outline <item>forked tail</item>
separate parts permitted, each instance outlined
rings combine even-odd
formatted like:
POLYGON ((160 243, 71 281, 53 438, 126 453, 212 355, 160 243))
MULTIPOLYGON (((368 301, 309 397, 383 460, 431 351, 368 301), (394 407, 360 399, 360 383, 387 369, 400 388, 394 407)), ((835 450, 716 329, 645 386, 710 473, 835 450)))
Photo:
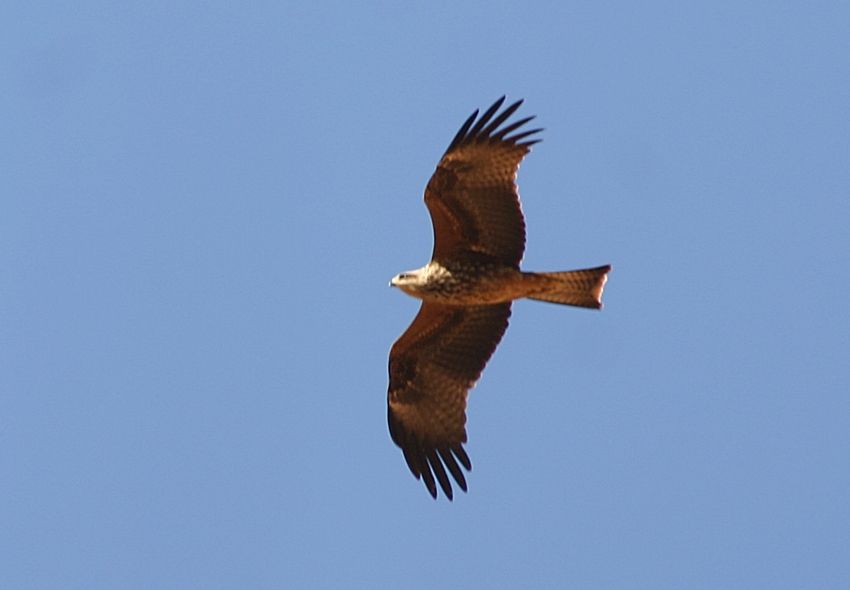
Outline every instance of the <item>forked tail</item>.
POLYGON ((535 285, 535 289, 527 298, 561 304, 598 309, 602 307, 602 294, 611 266, 606 265, 595 268, 561 272, 533 273, 524 273, 535 285))

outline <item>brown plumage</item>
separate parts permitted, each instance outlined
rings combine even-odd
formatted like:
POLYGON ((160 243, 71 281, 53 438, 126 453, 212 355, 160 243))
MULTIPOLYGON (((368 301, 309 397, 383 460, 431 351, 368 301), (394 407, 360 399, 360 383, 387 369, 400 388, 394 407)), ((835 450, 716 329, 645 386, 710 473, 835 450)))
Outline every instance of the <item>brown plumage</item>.
POLYGON ((454 496, 450 476, 464 492, 468 489, 462 467, 471 471, 471 463, 462 445, 467 441, 465 412, 468 390, 473 387, 508 326, 512 300, 523 297, 582 307, 600 308, 602 292, 610 266, 574 271, 530 274, 519 269, 525 243, 525 225, 515 181, 519 164, 532 145, 541 140, 530 138, 541 130, 517 131, 534 117, 530 117, 502 126, 522 103, 518 101, 497 114, 504 101, 503 96, 480 117, 477 110, 469 117, 453 139, 426 188, 425 197, 434 228, 434 248, 431 262, 423 268, 395 276, 390 284, 424 301, 417 316, 391 349, 389 363, 388 420, 391 437, 400 448, 414 477, 422 479, 431 495, 436 499, 438 483, 449 500, 454 496))

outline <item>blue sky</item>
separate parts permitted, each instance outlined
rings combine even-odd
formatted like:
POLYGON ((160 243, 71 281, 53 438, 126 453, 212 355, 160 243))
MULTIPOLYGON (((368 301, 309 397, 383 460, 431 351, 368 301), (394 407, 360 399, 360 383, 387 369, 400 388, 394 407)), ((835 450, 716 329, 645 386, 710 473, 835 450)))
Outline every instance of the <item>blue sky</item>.
POLYGON ((720 2, 615 3, 322 3, 143 3, 4 4, 0 12, 0 130, 0 490, 0 588, 654 588, 845 588, 850 586, 850 229, 850 6, 845 2, 720 2), (508 333, 470 399, 467 448, 474 464, 468 494, 435 502, 409 473, 386 428, 386 353, 416 313, 417 302, 386 286, 390 276, 428 261, 432 234, 421 191, 462 120, 502 95, 527 99, 520 113, 537 115, 544 137, 525 161, 519 178, 528 228, 526 269, 559 270, 612 263, 604 310, 599 313, 524 301, 516 304, 508 333))

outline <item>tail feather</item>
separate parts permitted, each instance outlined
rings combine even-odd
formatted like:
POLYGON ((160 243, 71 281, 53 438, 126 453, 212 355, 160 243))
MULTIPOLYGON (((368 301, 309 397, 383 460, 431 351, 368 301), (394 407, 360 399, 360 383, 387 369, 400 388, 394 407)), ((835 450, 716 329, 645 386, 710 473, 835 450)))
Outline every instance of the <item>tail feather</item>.
POLYGON ((595 268, 561 272, 535 273, 526 273, 536 286, 535 290, 527 296, 531 299, 561 304, 598 309, 602 307, 602 294, 607 278, 607 274, 611 269, 611 265, 606 265, 595 268))

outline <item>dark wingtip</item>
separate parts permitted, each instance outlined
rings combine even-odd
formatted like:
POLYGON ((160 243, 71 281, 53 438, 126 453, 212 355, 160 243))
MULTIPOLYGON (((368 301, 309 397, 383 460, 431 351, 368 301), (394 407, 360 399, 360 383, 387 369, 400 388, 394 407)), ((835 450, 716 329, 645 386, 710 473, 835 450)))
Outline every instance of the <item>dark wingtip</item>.
POLYGON ((427 457, 428 465, 447 498, 452 499, 453 493, 451 485, 440 458, 438 458, 436 449, 433 448, 428 450, 427 457))
POLYGON ((477 138, 481 135, 482 130, 502 105, 506 97, 504 95, 491 105, 481 116, 473 127, 468 132, 467 136, 471 138, 477 138))
MULTIPOLYGON (((418 436, 405 429, 403 424, 392 411, 392 407, 388 405, 388 421, 391 438, 401 450, 406 463, 412 475, 418 480, 422 481, 432 498, 437 499, 439 486, 448 500, 453 500, 454 492, 452 485, 452 478, 461 490, 467 491, 467 483, 463 471, 458 463, 470 471, 471 463, 463 447, 461 442, 448 445, 436 445, 423 440, 418 436)), ((466 440, 465 432, 462 438, 466 440)))
POLYGON ((448 469, 460 488, 465 492, 467 491, 467 485, 465 477, 457 462, 449 449, 440 448, 438 451, 443 463, 448 469))
POLYGON ((430 469, 427 464, 427 459, 424 463, 422 471, 422 478, 429 492, 434 499, 438 498, 437 497, 437 493, 436 484, 432 473, 430 469))
POLYGON ((497 99, 480 117, 478 108, 466 120, 454 137, 446 151, 448 152, 461 145, 474 142, 496 142, 501 141, 522 146, 529 146, 542 140, 539 139, 518 143, 522 139, 543 130, 536 129, 507 137, 506 136, 534 118, 533 115, 514 122, 500 130, 499 128, 510 116, 514 114, 523 103, 525 99, 520 99, 511 104, 498 113, 506 99, 506 94, 497 99))
POLYGON ((422 481, 430 495, 436 500, 438 493, 437 483, 448 500, 452 501, 454 493, 451 478, 463 492, 467 492, 468 488, 466 479, 458 462, 465 467, 467 471, 471 471, 471 462, 461 445, 448 448, 433 448, 427 449, 419 447, 415 449, 402 447, 404 457, 412 474, 417 479, 422 481))
POLYGON ((467 454, 461 445, 457 445, 451 449, 452 452, 463 465, 467 471, 471 471, 472 467, 471 462, 467 454))

